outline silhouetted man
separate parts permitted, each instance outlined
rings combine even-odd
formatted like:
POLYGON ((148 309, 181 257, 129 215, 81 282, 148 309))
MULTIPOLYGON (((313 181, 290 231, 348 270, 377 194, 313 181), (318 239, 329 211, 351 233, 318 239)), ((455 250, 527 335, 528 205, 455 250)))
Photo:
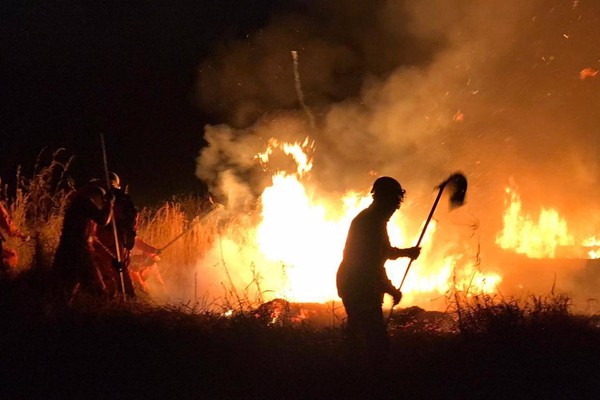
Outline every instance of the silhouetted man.
POLYGON ((64 300, 70 300, 79 291, 96 296, 105 295, 106 289, 102 277, 95 265, 92 258, 92 240, 96 226, 104 226, 110 221, 113 198, 101 187, 91 184, 87 184, 74 193, 65 212, 59 245, 55 254, 53 265, 53 270, 58 286, 58 295, 64 300))
POLYGON ((130 261, 130 251, 134 246, 137 233, 137 224, 138 212, 129 194, 121 186, 121 180, 116 173, 110 171, 108 191, 113 198, 113 218, 116 226, 120 263, 117 258, 117 246, 115 242, 115 235, 112 224, 97 227, 93 238, 94 260, 104 279, 109 297, 116 297, 124 290, 128 298, 136 298, 132 281, 128 272, 128 268, 130 261))
POLYGON ((342 300, 348 317, 347 321, 349 338, 352 342, 354 351, 365 352, 371 360, 381 360, 385 358, 389 346, 382 309, 383 297, 385 293, 392 295, 396 305, 400 300, 403 294, 395 288, 387 276, 384 265, 388 258, 392 260, 402 257, 417 258, 421 252, 419 247, 400 249, 391 246, 387 231, 387 222, 403 201, 405 192, 398 181, 390 177, 380 177, 374 183, 371 191, 373 198, 372 204, 356 216, 352 222, 348 234, 341 263, 337 273, 337 285, 338 293, 342 300))

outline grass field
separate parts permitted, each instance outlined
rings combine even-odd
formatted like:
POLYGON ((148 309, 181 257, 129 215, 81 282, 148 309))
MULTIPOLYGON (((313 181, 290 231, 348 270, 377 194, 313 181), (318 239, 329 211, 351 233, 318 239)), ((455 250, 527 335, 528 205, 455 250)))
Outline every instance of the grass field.
MULTIPOLYGON (((113 304, 82 302, 68 309, 61 308, 38 295, 40 281, 30 274, 25 274, 0 286, 0 317, 4 323, 0 335, 0 378, 4 398, 167 398, 171 399, 272 398, 276 399, 335 398, 596 398, 600 383, 600 321, 594 317, 572 315, 549 297, 523 306, 509 302, 488 300, 481 303, 462 304, 462 321, 453 313, 427 312, 415 307, 397 311, 389 329, 392 344, 389 364, 373 365, 357 361, 346 346, 343 329, 315 324, 310 317, 299 321, 282 315, 276 320, 266 311, 238 312, 227 317, 183 307, 152 307, 137 303, 113 304)), ((312 314, 328 313, 327 306, 318 311, 313 304, 312 314)))
MULTIPOLYGON (((14 277, 0 281, 0 398, 71 399, 116 399, 129 398, 152 399, 272 399, 486 398, 552 398, 563 399, 598 398, 600 387, 600 320, 597 316, 572 314, 569 298, 558 294, 515 299, 489 295, 476 296, 459 292, 448 295, 448 312, 427 312, 414 306, 396 311, 388 330, 392 342, 388 363, 373 365, 357 360, 344 339, 344 312, 333 304, 289 304, 284 300, 263 304, 259 302, 227 303, 231 312, 226 315, 200 302, 154 306, 142 302, 106 303, 84 298, 66 309, 49 296, 49 267, 58 238, 66 199, 73 187, 66 174, 70 163, 57 152, 48 166, 38 168, 32 180, 20 177, 15 199, 7 203, 18 226, 34 240, 19 248, 20 262, 14 277)), ((206 199, 180 198, 141 212, 140 234, 151 243, 165 243, 187 227, 206 206, 206 199)), ((176 280, 188 275, 198 256, 211 245, 217 223, 197 225, 163 257, 165 279, 176 280)), ((13 239, 8 245, 20 246, 13 239)))

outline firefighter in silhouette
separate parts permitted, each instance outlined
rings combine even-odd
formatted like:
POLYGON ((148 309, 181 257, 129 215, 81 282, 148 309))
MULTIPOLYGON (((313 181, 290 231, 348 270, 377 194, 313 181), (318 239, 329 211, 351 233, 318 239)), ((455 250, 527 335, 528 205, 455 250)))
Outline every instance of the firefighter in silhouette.
POLYGON ((387 224, 392 215, 399 207, 404 198, 405 192, 398 181, 390 177, 380 177, 374 183, 371 191, 373 200, 370 206, 359 213, 353 220, 349 229, 342 260, 337 273, 337 284, 338 294, 342 299, 347 315, 348 337, 352 345, 352 350, 365 355, 371 360, 384 360, 389 347, 382 307, 384 293, 388 293, 394 298, 394 304, 398 304, 403 294, 395 288, 387 276, 384 266, 386 261, 404 257, 415 259, 420 255, 420 247, 400 249, 391 246, 387 231, 387 224))
POLYGON ((72 196, 65 212, 59 245, 55 254, 52 270, 57 284, 56 290, 60 300, 70 301, 79 293, 95 296, 103 296, 106 292, 106 287, 99 271, 93 261, 93 240, 94 233, 98 226, 102 227, 109 223, 112 213, 112 205, 114 198, 103 187, 89 183, 76 191, 72 196))
POLYGON ((137 233, 137 220, 138 212, 129 194, 121 186, 121 180, 116 173, 110 171, 109 176, 110 187, 108 189, 114 199, 113 210, 113 217, 116 224, 118 244, 115 244, 115 236, 112 223, 97 228, 93 238, 94 260, 104 279, 109 297, 115 297, 122 294, 123 288, 127 297, 136 298, 134 288, 128 270, 130 259, 130 252, 134 246, 137 233), (117 246, 121 262, 119 263, 117 257, 117 246))
POLYGON ((5 235, 12 237, 17 237, 25 241, 29 241, 29 236, 23 234, 13 222, 4 206, 0 202, 0 252, 1 256, 0 263, 0 277, 5 277, 10 276, 13 269, 17 267, 18 259, 17 253, 14 250, 4 246, 5 235))

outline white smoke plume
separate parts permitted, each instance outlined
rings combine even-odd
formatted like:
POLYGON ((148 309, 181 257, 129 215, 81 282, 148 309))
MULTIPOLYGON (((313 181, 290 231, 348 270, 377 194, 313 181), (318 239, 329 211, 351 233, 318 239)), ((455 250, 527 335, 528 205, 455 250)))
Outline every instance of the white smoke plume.
POLYGON ((592 74, 600 68, 600 3, 595 1, 505 1, 501 2, 446 0, 415 1, 383 0, 368 2, 338 1, 297 2, 302 12, 276 15, 270 25, 242 42, 224 43, 215 56, 201 65, 196 88, 199 105, 223 117, 228 125, 206 126, 207 147, 201 149, 196 173, 235 210, 251 206, 269 181, 252 156, 263 150, 269 138, 302 141, 307 135, 316 141, 311 184, 325 195, 335 196, 348 190, 367 190, 375 175, 390 175, 398 178, 407 189, 413 212, 425 216, 431 204, 432 188, 453 171, 462 170, 469 179, 469 210, 481 224, 482 246, 491 246, 501 225, 504 189, 511 181, 518 185, 522 200, 534 213, 541 207, 555 207, 581 236, 600 232, 599 179, 600 74, 592 74), (305 100, 317 118, 316 130, 312 130, 295 92, 290 51, 297 51, 305 100))

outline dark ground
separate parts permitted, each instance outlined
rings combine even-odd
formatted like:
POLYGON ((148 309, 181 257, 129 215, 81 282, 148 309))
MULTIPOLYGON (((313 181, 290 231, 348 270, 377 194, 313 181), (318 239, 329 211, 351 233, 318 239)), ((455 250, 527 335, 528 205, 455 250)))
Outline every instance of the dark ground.
POLYGON ((31 295, 37 289, 34 281, 2 283, 0 315, 4 325, 0 333, 0 385, 5 399, 22 398, 64 399, 115 398, 219 399, 226 398, 264 399, 319 398, 500 398, 578 398, 596 398, 600 385, 600 333, 597 319, 572 316, 559 321, 538 323, 516 329, 508 324, 498 324, 487 332, 468 335, 455 331, 438 329, 451 317, 412 308, 399 312, 391 326, 392 348, 388 367, 371 367, 353 362, 342 340, 342 330, 338 328, 313 328, 309 322, 268 325, 266 321, 249 314, 228 318, 187 312, 183 309, 153 309, 137 305, 109 305, 89 304, 61 311, 55 306, 31 295))

